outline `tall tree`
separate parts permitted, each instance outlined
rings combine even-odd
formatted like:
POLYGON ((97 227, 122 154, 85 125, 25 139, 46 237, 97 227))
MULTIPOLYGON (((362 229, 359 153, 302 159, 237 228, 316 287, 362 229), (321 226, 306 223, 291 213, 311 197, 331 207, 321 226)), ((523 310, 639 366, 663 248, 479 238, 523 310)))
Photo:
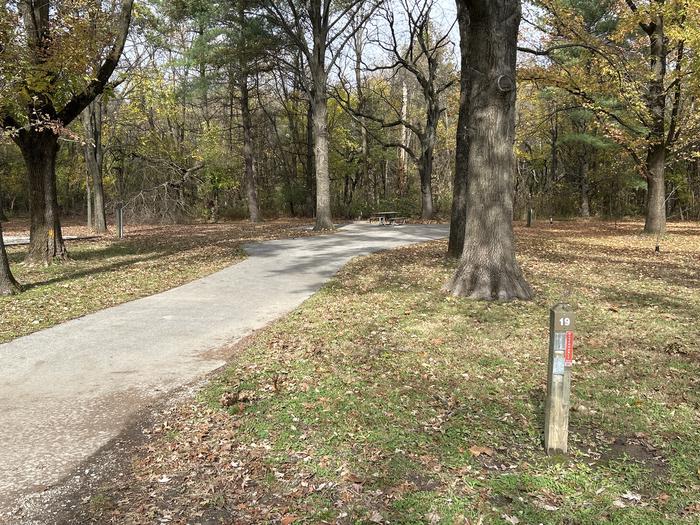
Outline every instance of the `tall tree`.
POLYGON ((453 194, 448 251, 450 257, 457 258, 462 254, 464 244, 466 221, 467 193, 468 163, 469 140, 468 135, 469 112, 470 102, 469 98, 470 92, 469 83, 470 79, 469 70, 469 13, 464 2, 457 1, 457 18, 461 43, 460 48, 460 101, 457 128, 454 182, 453 183, 453 194))
POLYGON ((13 99, 3 101, 0 110, 1 127, 9 133, 22 152, 27 170, 30 196, 31 220, 31 241, 27 261, 33 263, 47 264, 67 256, 62 236, 56 186, 56 159, 59 148, 59 135, 105 88, 120 59, 128 33, 134 0, 120 0, 120 12, 113 17, 103 17, 101 2, 83 4, 62 0, 17 0, 17 9, 23 25, 3 47, 21 48, 13 54, 27 58, 2 70, 3 81, 17 85, 17 75, 23 88, 15 90, 13 99), (93 40, 84 36, 91 35, 97 17, 100 21, 100 38, 93 40))
MULTIPOLYGON (((670 137, 666 137, 667 127, 666 109, 668 96, 666 83, 668 52, 668 38, 665 32, 663 7, 666 0, 653 0, 648 13, 642 14, 638 24, 648 39, 649 78, 647 84, 646 104, 649 115, 648 143, 643 172, 648 183, 647 208, 645 227, 645 233, 664 233, 666 229, 666 204, 665 173, 667 150, 674 139, 672 130, 670 137)), ((678 44, 677 59, 679 68, 681 67, 684 44, 682 40, 678 44)), ((639 12, 635 1, 627 0, 627 4, 634 13, 639 12)))
MULTIPOLYGON (((520 0, 458 0, 469 17, 469 38, 459 45, 467 47, 469 68, 468 121, 469 137, 466 212, 466 234, 462 254, 456 272, 446 287, 451 293, 484 300, 530 299, 533 293, 516 260, 512 222, 513 198, 516 80, 516 61, 518 32, 521 16, 520 0)), ((461 104, 468 100, 462 97, 461 104)))
POLYGON ((84 156, 89 179, 88 183, 88 189, 94 202, 94 207, 88 202, 88 209, 94 211, 94 219, 90 225, 98 233, 107 233, 107 224, 105 206, 105 197, 103 179, 103 147, 102 143, 103 113, 102 97, 100 96, 90 103, 82 113, 81 118, 87 140, 84 146, 84 156))
MULTIPOLYGON (((440 118, 446 109, 442 103, 443 94, 455 83, 452 75, 444 71, 446 50, 450 45, 450 29, 439 32, 431 16, 435 1, 401 0, 400 4, 404 19, 397 22, 393 4, 385 4, 381 10, 388 27, 388 38, 374 39, 379 48, 389 54, 389 64, 367 67, 371 71, 405 71, 409 77, 415 79, 423 99, 425 110, 422 123, 417 123, 410 118, 407 105, 408 89, 404 79, 402 87, 402 108, 395 111, 395 120, 387 121, 377 116, 358 113, 364 118, 380 122, 383 127, 400 127, 402 134, 398 147, 404 152, 400 169, 405 170, 405 155, 409 156, 416 162, 420 179, 421 199, 421 218, 430 220, 434 214, 433 191, 432 184, 434 155, 440 118), (408 129, 417 137, 418 151, 411 147, 407 138, 408 129), (407 30, 407 42, 402 42, 399 34, 404 25, 407 30)), ((353 110, 346 101, 345 108, 353 110)))
POLYGON ((328 109, 328 77, 331 69, 354 35, 353 28, 362 27, 363 23, 376 9, 376 3, 368 7, 366 0, 350 0, 342 2, 335 0, 311 0, 307 1, 291 0, 277 1, 267 0, 264 4, 271 21, 285 33, 290 42, 302 53, 309 68, 310 80, 306 88, 309 95, 313 128, 316 187, 316 230, 334 229, 331 212, 331 201, 329 159, 328 109))
POLYGON ((664 233, 666 226, 666 170, 669 164, 682 158, 698 144, 698 114, 694 109, 696 94, 691 92, 691 79, 695 74, 695 52, 698 42, 696 27, 700 21, 700 11, 695 3, 684 0, 652 0, 641 2, 634 0, 538 0, 537 4, 543 14, 537 26, 546 31, 546 42, 541 49, 521 49, 549 59, 550 64, 532 67, 529 77, 561 88, 576 96, 581 104, 596 114, 599 121, 605 125, 606 134, 624 148, 635 163, 647 187, 645 232, 657 234, 664 233))
POLYGON ((263 60, 272 55, 277 47, 277 43, 266 26, 265 20, 258 14, 259 2, 251 0, 236 0, 233 17, 233 29, 237 34, 229 37, 232 44, 230 51, 236 58, 234 63, 238 88, 241 114, 241 124, 243 132, 243 148, 245 179, 250 222, 257 222, 261 221, 256 180, 255 155, 253 141, 253 126, 251 114, 250 93, 250 79, 268 67, 263 60))
MULTIPOLYGON (((358 27, 356 21, 353 28, 353 46, 355 57, 354 69, 355 75, 355 81, 357 92, 357 105, 360 113, 365 112, 367 102, 365 94, 364 85, 365 81, 362 75, 363 54, 366 43, 366 29, 363 25, 358 27)), ((369 182, 370 167, 369 150, 369 139, 367 127, 363 117, 359 117, 359 121, 361 138, 361 161, 358 174, 352 184, 352 189, 365 183, 369 182)), ((376 183, 373 187, 374 202, 378 201, 376 183)), ((350 193, 350 200, 352 197, 352 190, 350 193)))

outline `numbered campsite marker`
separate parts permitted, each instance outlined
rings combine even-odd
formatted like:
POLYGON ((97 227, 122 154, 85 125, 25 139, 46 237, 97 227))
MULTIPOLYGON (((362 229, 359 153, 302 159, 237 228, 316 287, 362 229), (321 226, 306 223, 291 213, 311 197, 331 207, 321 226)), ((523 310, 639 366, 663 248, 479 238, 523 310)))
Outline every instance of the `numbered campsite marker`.
POLYGON ((568 453, 568 425, 570 401, 570 374, 573 362, 575 315, 568 304, 558 304, 550 310, 550 338, 548 368, 547 397, 545 407, 545 449, 548 454, 555 454, 568 453))

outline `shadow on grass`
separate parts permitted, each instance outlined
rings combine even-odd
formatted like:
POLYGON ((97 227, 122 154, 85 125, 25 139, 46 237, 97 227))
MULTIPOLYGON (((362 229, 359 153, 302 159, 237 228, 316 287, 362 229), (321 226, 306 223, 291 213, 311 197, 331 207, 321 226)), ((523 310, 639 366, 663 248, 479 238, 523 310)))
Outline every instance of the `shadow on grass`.
POLYGON ((86 269, 75 272, 71 272, 45 280, 32 282, 27 284, 23 284, 23 290, 27 291, 33 289, 41 287, 91 276, 97 275, 114 271, 129 267, 139 263, 157 260, 164 256, 160 254, 120 262, 106 265, 95 268, 86 269))

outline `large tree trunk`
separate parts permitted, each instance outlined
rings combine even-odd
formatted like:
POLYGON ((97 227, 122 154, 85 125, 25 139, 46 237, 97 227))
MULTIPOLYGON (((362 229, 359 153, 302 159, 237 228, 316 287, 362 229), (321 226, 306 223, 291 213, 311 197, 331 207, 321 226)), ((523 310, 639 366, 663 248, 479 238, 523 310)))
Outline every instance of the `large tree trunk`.
POLYGON ((314 217, 316 213, 316 196, 314 146, 314 136, 313 103, 310 99, 307 107, 306 130, 306 163, 305 167, 306 183, 306 205, 308 216, 314 217))
POLYGON ((315 230, 329 230, 334 228, 331 213, 330 187, 328 130, 327 117, 327 100, 324 89, 321 93, 317 90, 313 99, 314 150, 316 179, 316 219, 315 230))
POLYGON ((31 128, 30 130, 21 130, 17 138, 17 143, 21 150, 27 169, 28 178, 31 221, 30 232, 30 248, 25 262, 31 264, 40 264, 47 265, 67 258, 67 253, 62 235, 56 189, 55 162, 59 147, 58 142, 58 136, 48 129, 31 128))
MULTIPOLYGON (((434 144, 427 143, 422 149, 418 167, 421 187, 421 218, 424 220, 430 220, 433 216, 432 174, 433 162, 433 156, 434 144)), ((431 133, 430 129, 425 131, 427 134, 431 133)), ((426 139, 429 143, 432 139, 426 139)))
POLYGON ((97 98, 86 107, 82 114, 83 126, 89 142, 85 144, 84 153, 87 170, 92 181, 92 188, 94 207, 94 228, 97 233, 107 233, 107 227, 103 178, 102 120, 102 109, 101 98, 97 98))
POLYGON ((242 73, 240 81, 241 111, 243 134, 243 152, 244 158, 246 187, 248 204, 250 221, 255 223, 261 220, 259 209, 258 199, 255 176, 254 154, 253 149, 252 122, 250 110, 248 83, 248 76, 242 73))
POLYGON ((460 35, 460 39, 463 43, 461 47, 460 98, 460 102, 457 126, 455 164, 455 170, 453 186, 453 195, 448 252, 449 257, 457 258, 461 255, 464 245, 466 217, 468 165, 468 150, 469 146, 468 131, 469 98, 470 92, 468 63, 469 14, 464 2, 457 2, 457 16, 460 35))
POLYGON ((649 150, 647 161, 647 182, 648 186, 646 216, 644 232, 654 234, 663 234, 666 230, 666 202, 665 179, 665 146, 658 146, 649 150))
POLYGON ((657 15, 650 24, 643 26, 649 37, 650 66, 652 75, 648 85, 647 104, 651 117, 646 163, 646 173, 648 185, 646 218, 644 232, 654 234, 664 234, 666 229, 665 166, 668 145, 666 141, 666 98, 665 79, 667 68, 667 44, 664 29, 663 16, 657 15))
POLYGON ((21 290, 20 286, 14 278, 11 272, 3 238, 2 224, 0 220, 0 296, 19 293, 21 290))
POLYGON ((512 223, 513 205, 513 179, 515 170, 514 141, 515 137, 516 49, 521 10, 519 0, 457 0, 464 3, 470 18, 470 39, 460 44, 468 46, 470 85, 469 136, 466 237, 459 265, 447 288, 452 294, 487 300, 531 299, 532 291, 516 261, 512 223))

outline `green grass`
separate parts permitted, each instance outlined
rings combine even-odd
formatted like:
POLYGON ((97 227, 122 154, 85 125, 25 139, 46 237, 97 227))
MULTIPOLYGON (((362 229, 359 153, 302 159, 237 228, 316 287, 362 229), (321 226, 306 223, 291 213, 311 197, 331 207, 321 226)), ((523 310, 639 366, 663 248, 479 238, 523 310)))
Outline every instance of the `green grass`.
POLYGON ((125 521, 143 522, 129 507, 142 500, 155 510, 176 505, 182 523, 192 519, 207 488, 227 496, 217 515, 238 523, 279 523, 285 516, 294 523, 421 523, 624 524, 698 523, 700 516, 700 436, 699 429, 700 319, 699 283, 700 227, 678 229, 665 238, 662 256, 653 256, 653 240, 634 234, 639 225, 574 224, 520 231, 520 260, 538 296, 530 303, 490 304, 446 296, 440 289, 454 268, 443 256, 446 244, 439 242, 378 254, 353 261, 333 281, 290 316, 263 332, 238 356, 227 371, 173 419, 167 436, 158 438, 135 460, 130 495, 119 510, 125 521), (549 307, 564 298, 574 305, 578 315, 569 456, 552 458, 543 453, 542 434, 549 307), (152 480, 165 473, 177 473, 192 481, 174 497, 152 480), (218 403, 223 391, 241 389, 256 393, 252 401, 225 409, 218 403), (493 455, 473 455, 470 447, 489 447, 493 455))

